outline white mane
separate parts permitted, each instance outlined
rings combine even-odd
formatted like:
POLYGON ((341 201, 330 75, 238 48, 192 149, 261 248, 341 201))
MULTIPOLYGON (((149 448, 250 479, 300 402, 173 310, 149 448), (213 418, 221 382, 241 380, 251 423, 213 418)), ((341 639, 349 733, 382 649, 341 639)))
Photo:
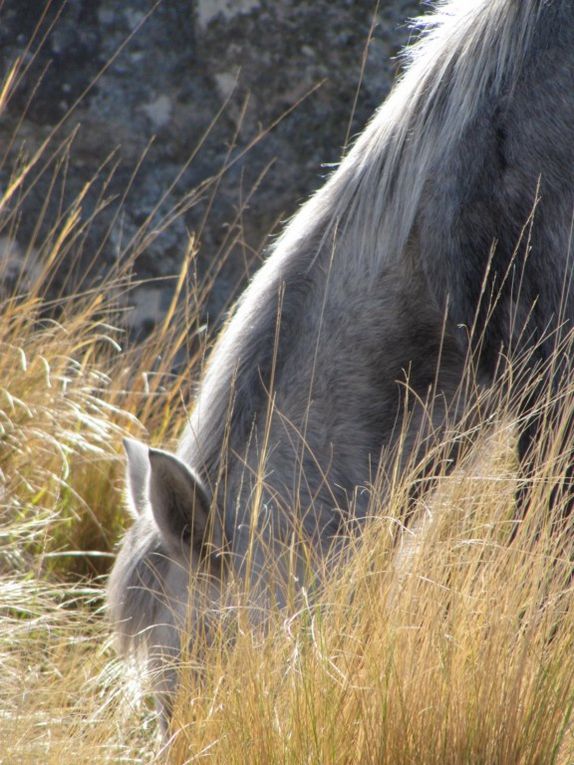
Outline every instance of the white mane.
POLYGON ((284 234, 285 241, 301 237, 312 219, 331 217, 325 236, 332 236, 334 226, 351 238, 345 244, 372 266, 401 254, 413 225, 425 182, 436 165, 480 112, 486 93, 493 96, 512 85, 525 61, 539 12, 546 0, 443 0, 429 14, 414 20, 421 37, 404 51, 405 71, 337 171, 327 183, 294 219, 284 234))

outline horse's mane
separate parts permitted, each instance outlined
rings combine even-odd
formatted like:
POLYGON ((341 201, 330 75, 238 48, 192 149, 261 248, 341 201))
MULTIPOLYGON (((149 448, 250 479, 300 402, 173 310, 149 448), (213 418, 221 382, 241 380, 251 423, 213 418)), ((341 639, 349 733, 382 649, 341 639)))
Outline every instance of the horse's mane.
POLYGON ((446 153, 460 138, 468 126, 480 116, 486 97, 492 99, 511 90, 529 56, 539 14, 547 0, 444 0, 436 5, 431 13, 414 20, 413 27, 419 38, 402 53, 405 69, 389 96, 377 111, 330 182, 334 187, 331 221, 342 231, 342 221, 350 239, 348 243, 367 266, 401 255, 415 220, 425 182, 446 153))

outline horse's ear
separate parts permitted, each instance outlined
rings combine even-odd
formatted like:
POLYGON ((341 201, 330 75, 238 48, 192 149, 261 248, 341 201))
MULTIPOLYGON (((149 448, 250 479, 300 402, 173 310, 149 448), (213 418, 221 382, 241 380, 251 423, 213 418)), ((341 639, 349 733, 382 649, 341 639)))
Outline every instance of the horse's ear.
POLYGON ((221 549, 223 541, 222 527, 217 513, 211 513, 209 496, 202 482, 192 469, 174 455, 164 451, 150 448, 135 439, 123 439, 127 458, 126 478, 128 489, 128 506, 132 515, 137 518, 149 507, 166 543, 178 554, 192 548, 199 554, 208 542, 215 549, 221 549))
POLYGON ((210 498, 202 482, 189 466, 174 455, 164 451, 150 448, 148 454, 150 467, 149 488, 149 499, 155 520, 166 542, 176 552, 183 552, 192 548, 199 554, 208 542, 217 550, 222 546, 221 528, 216 521, 216 513, 210 513, 210 498))
POLYGON ((127 458, 126 471, 126 476, 128 508, 132 516, 136 518, 143 513, 148 501, 148 485, 150 468, 150 464, 148 454, 148 447, 135 439, 125 438, 123 443, 127 458))

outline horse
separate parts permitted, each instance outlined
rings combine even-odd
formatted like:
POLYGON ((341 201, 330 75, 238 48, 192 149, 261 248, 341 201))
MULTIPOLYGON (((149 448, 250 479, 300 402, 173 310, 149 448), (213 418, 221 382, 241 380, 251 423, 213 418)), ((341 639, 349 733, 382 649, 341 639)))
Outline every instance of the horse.
POLYGON ((350 526, 360 532, 370 514, 370 486, 384 499, 390 487, 390 462, 401 470, 424 455, 429 433, 442 430, 454 410, 456 418, 469 405, 460 388, 470 354, 481 385, 493 385, 501 374, 501 361, 515 349, 529 353, 530 393, 522 397, 519 451, 524 465, 541 426, 538 405, 546 382, 559 389, 567 373, 549 360, 574 319, 570 242, 574 205, 574 5, 571 0, 443 0, 415 23, 418 33, 404 54, 405 68, 391 92, 322 187, 295 213, 238 301, 213 348, 176 454, 151 448, 135 440, 126 441, 128 500, 134 521, 124 539, 108 582, 108 605, 123 654, 146 650, 157 677, 155 692, 164 721, 169 719, 183 632, 217 610, 226 576, 250 584, 255 614, 284 601, 285 550, 296 550, 295 562, 318 572, 333 549, 344 549, 350 526))

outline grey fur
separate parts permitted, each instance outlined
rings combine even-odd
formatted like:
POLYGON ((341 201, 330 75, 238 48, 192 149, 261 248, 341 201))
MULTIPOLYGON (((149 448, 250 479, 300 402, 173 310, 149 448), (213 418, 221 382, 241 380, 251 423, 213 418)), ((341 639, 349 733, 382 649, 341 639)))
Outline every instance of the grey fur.
MULTIPOLYGON (((241 298, 214 349, 177 455, 199 475, 222 522, 232 567, 243 577, 248 549, 255 564, 249 575, 266 577, 270 549, 276 552, 300 529, 321 559, 347 526, 351 506, 359 522, 368 511, 366 488, 375 481, 382 495, 387 490, 380 455, 394 455, 404 462, 423 448, 425 433, 444 424, 447 411, 458 398, 473 325, 480 326, 479 379, 492 381, 502 349, 526 343, 535 350, 533 358, 544 361, 553 349, 549 330, 573 316, 569 239, 574 205, 574 5, 571 0, 449 0, 419 22, 420 38, 406 53, 407 71, 327 183, 294 217, 241 298), (488 275, 487 287, 497 292, 497 303, 487 324, 481 294, 488 275), (527 248, 522 232, 537 201, 527 248), (421 402, 433 403, 431 423, 421 402)), ((155 614, 148 591, 166 588, 166 604, 181 595, 151 513, 146 513, 129 532, 112 576, 109 601, 125 645, 167 613, 155 614)))

